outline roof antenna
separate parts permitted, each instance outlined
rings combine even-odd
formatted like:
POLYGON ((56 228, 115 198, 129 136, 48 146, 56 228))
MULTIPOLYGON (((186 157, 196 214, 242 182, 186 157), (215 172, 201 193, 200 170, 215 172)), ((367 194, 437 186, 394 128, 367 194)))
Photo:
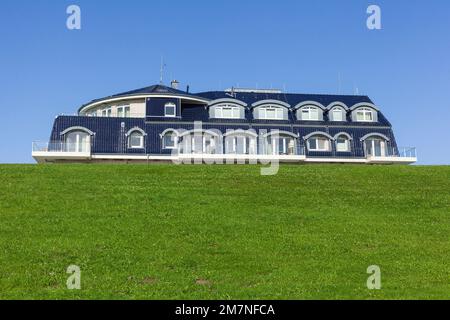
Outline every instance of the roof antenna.
POLYGON ((161 55, 161 59, 160 72, 160 83, 162 86, 163 82, 164 69, 166 66, 165 62, 164 64, 164 59, 163 55, 161 55))

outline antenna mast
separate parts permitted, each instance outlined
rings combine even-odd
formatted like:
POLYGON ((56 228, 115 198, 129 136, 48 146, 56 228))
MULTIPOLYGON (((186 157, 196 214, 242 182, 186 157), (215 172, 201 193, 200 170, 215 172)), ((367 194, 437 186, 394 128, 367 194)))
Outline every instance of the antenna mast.
POLYGON ((164 70, 165 66, 166 66, 164 62, 164 58, 165 57, 161 56, 161 60, 160 73, 160 82, 161 86, 163 84, 163 80, 164 70))

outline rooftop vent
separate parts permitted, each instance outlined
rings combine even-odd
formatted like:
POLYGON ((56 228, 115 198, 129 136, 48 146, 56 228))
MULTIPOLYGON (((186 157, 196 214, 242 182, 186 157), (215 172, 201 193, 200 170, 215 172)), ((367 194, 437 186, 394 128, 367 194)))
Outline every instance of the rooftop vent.
POLYGON ((281 94, 282 92, 281 90, 277 89, 261 89, 243 88, 228 88, 230 89, 226 89, 225 92, 230 93, 258 93, 277 94, 281 94))
POLYGON ((171 83, 171 88, 176 89, 178 89, 179 86, 179 82, 176 80, 172 80, 171 83))

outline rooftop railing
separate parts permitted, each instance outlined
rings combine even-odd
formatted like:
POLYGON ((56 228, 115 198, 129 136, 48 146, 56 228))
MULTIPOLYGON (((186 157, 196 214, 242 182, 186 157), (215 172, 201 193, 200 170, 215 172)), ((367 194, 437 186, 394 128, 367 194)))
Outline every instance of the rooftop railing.
POLYGON ((83 117, 102 118, 145 118, 145 114, 139 113, 133 113, 121 114, 101 115, 84 114, 72 113, 60 113, 62 114, 58 114, 58 116, 64 116, 79 117, 83 117))

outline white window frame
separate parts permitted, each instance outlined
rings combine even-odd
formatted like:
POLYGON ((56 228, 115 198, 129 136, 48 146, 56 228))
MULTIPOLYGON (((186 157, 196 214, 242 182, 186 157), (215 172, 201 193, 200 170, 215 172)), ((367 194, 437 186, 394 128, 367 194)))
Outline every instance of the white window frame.
POLYGON ((139 131, 134 131, 130 133, 128 137, 128 148, 131 149, 144 149, 144 135, 139 131), (139 134, 140 142, 139 146, 133 146, 131 143, 132 136, 137 134, 138 136, 139 134))
POLYGON ((334 107, 336 108, 333 108, 331 112, 332 112, 333 116, 333 121, 342 122, 346 120, 345 117, 345 112, 343 108, 339 107, 334 107), (340 120, 336 120, 336 114, 340 114, 339 115, 340 120))
POLYGON ((165 117, 171 117, 173 118, 177 116, 176 113, 177 115, 176 105, 175 103, 169 102, 164 105, 164 113, 165 117), (174 109, 174 113, 172 114, 168 114, 167 109, 169 107, 174 109))
POLYGON ((225 150, 226 154, 252 154, 252 152, 251 148, 253 148, 255 144, 251 141, 256 139, 248 135, 243 135, 237 134, 235 135, 229 136, 225 138, 225 150), (238 153, 238 139, 243 142, 242 146, 240 146, 243 152, 245 153, 238 153), (231 150, 229 147, 231 142, 231 150))
POLYGON ((236 106, 227 104, 223 104, 225 105, 220 105, 215 107, 215 115, 214 113, 215 118, 220 119, 239 119, 241 118, 240 113, 240 108, 236 106), (230 109, 231 111, 231 116, 224 116, 224 109, 230 109))
POLYGON ((372 109, 368 108, 360 108, 356 110, 356 121, 359 122, 374 122, 374 112, 372 109), (360 117, 361 115, 361 119, 360 117))
POLYGON ((130 106, 124 105, 122 106, 118 106, 117 109, 117 117, 126 118, 130 117, 130 106))
POLYGON ((264 106, 259 108, 259 113, 260 119, 265 120, 285 120, 284 118, 284 114, 283 109, 282 107, 269 105, 270 106, 264 106), (275 117, 268 117, 268 110, 274 110, 275 112, 275 117))
POLYGON ((308 148, 308 151, 323 152, 327 152, 331 151, 330 144, 330 140, 327 138, 323 136, 315 136, 308 138, 307 144, 308 148), (326 148, 323 149, 319 148, 319 142, 318 144, 316 140, 316 147, 315 149, 311 148, 311 140, 313 139, 317 139, 325 140, 326 142, 326 148))
POLYGON ((178 136, 174 133, 176 132, 170 131, 172 132, 167 132, 162 138, 162 143, 163 149, 168 150, 170 150, 177 149, 178 143, 178 136), (173 139, 174 145, 172 146, 167 146, 166 143, 166 139, 165 141, 166 136, 170 136, 174 138, 173 139))
POLYGON ((319 108, 314 106, 309 106, 301 108, 301 120, 310 121, 319 121, 319 108), (312 116, 315 112, 316 116, 314 119, 312 116), (307 117, 304 116, 307 115, 307 117))
POLYGON ((387 141, 381 138, 369 138, 364 141, 364 147, 366 156, 375 157, 386 157, 387 151, 387 141), (380 145, 380 155, 376 155, 376 147, 375 145, 378 141, 380 145), (370 154, 366 144, 370 141, 370 146, 371 148, 372 154, 370 154))
POLYGON ((335 142, 336 144, 336 151, 339 152, 350 152, 350 141, 347 136, 342 135, 338 137, 337 137, 335 142), (339 147, 339 140, 341 139, 345 140, 345 149, 340 150, 339 147))

